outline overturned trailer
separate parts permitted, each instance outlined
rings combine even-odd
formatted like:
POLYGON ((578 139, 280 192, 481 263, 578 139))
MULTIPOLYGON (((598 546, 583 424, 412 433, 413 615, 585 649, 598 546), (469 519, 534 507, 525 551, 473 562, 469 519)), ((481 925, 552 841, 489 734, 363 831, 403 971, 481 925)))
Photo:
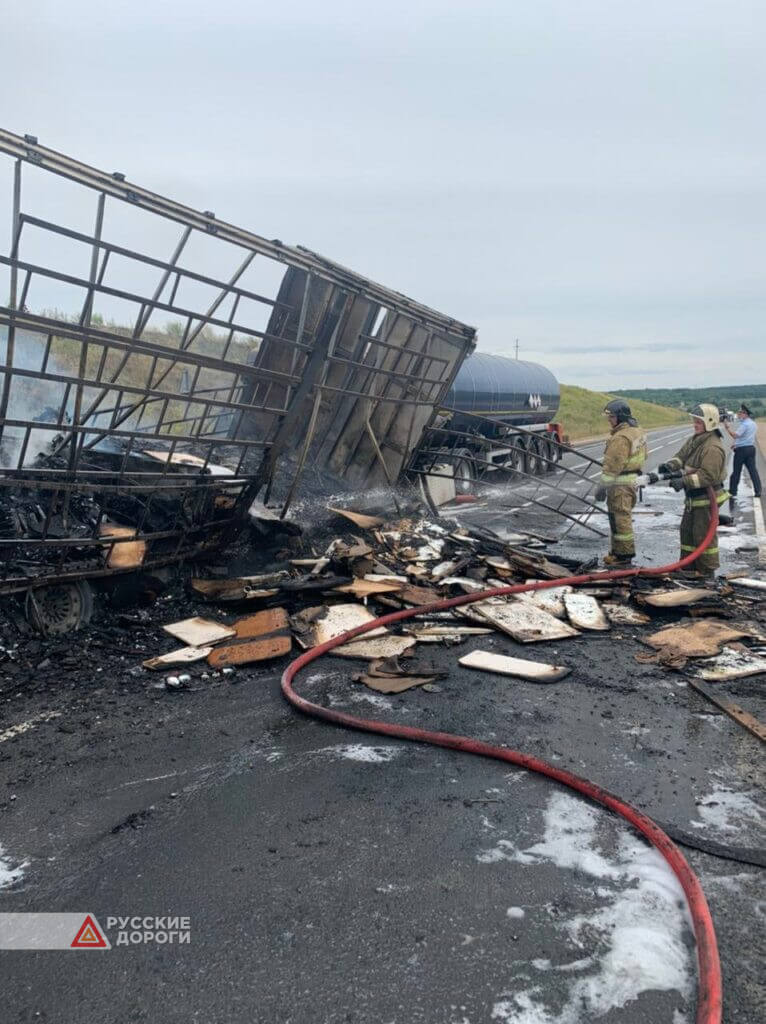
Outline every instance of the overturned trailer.
POLYGON ((399 480, 433 425, 459 368, 475 345, 475 330, 302 248, 263 238, 128 182, 121 172, 102 172, 38 144, 37 138, 0 131, 0 186, 9 198, 0 230, 11 244, 0 256, 7 302, 0 311, 0 594, 21 594, 29 617, 42 628, 65 630, 87 617, 92 580, 139 569, 147 571, 223 545, 239 533, 253 498, 270 493, 281 456, 288 470, 287 495, 293 495, 306 462, 357 489, 399 480))

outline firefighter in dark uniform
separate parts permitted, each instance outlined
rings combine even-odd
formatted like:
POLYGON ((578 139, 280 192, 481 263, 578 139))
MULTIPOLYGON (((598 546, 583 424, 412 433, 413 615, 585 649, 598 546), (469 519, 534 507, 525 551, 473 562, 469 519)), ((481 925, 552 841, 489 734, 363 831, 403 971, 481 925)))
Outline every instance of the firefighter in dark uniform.
MULTIPOLYGON (((686 497, 680 531, 681 556, 685 557, 697 547, 704 538, 710 524, 710 504, 707 488, 712 486, 719 509, 729 496, 723 485, 727 456, 719 427, 720 420, 718 408, 711 404, 700 404, 691 411, 695 433, 681 448, 674 458, 659 466, 659 473, 681 473, 669 481, 676 491, 684 490, 686 497)), ((720 564, 717 533, 706 549, 687 570, 689 574, 711 578, 720 564)))
POLYGON ((635 545, 632 520, 632 510, 636 502, 636 478, 641 472, 647 457, 647 446, 646 435, 632 416, 630 406, 622 398, 609 401, 604 410, 611 428, 611 433, 606 445, 602 465, 602 472, 595 495, 597 502, 606 499, 611 533, 610 551, 604 558, 604 564, 611 566, 629 566, 635 555, 635 545))

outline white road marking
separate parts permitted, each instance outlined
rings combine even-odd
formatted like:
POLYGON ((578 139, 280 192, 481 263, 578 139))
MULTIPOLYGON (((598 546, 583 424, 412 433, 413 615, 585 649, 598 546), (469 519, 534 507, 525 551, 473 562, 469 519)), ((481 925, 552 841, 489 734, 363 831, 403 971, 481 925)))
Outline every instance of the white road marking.
MULTIPOLYGON (((176 777, 180 774, 186 774, 176 771, 152 777, 148 777, 123 783, 117 789, 125 788, 149 782, 164 780, 170 778, 176 777)), ((115 790, 111 790, 108 792, 112 792, 115 790)))
POLYGON ((758 546, 758 554, 757 561, 760 566, 766 565, 766 525, 764 522, 764 517, 761 499, 753 497, 753 506, 755 530, 758 546))

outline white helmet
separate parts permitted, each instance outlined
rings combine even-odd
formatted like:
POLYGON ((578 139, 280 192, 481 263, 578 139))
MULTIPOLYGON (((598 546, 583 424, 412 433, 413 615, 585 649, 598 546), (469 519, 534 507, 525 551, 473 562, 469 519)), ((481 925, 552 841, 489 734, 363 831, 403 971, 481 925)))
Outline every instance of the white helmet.
POLYGON ((720 421, 719 410, 715 405, 704 403, 694 407, 690 413, 692 418, 701 420, 704 426, 705 432, 710 432, 718 428, 720 421))

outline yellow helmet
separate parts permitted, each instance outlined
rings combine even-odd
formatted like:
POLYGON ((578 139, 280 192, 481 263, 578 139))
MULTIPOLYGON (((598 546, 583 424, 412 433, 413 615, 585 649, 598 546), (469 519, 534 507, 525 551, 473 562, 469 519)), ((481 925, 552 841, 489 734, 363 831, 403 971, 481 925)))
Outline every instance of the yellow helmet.
POLYGON ((703 403, 694 407, 690 413, 691 417, 702 421, 706 432, 710 432, 718 428, 720 421, 720 417, 718 408, 712 404, 703 403))

